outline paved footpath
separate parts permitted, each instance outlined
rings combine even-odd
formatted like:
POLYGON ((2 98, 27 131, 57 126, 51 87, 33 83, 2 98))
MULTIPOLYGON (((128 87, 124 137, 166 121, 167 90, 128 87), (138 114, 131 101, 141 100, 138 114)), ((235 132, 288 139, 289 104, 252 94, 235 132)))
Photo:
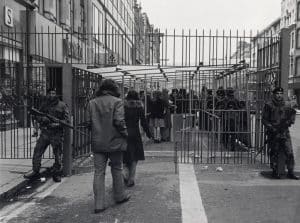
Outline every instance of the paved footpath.
MULTIPOLYGON (((146 223, 159 222, 174 223, 178 222, 225 223, 250 223, 254 222, 287 223, 298 223, 300 218, 300 181, 286 179, 276 180, 269 178, 268 166, 234 165, 222 165, 223 172, 215 171, 219 165, 197 165, 182 164, 178 165, 178 174, 175 175, 173 157, 169 156, 173 150, 173 145, 169 143, 153 144, 147 143, 146 148, 146 161, 138 163, 136 186, 126 190, 133 195, 128 203, 116 206, 112 199, 111 178, 109 169, 107 172, 107 203, 108 209, 102 214, 93 214, 93 202, 92 181, 93 177, 92 162, 85 162, 86 168, 71 177, 66 178, 60 183, 54 183, 50 179, 33 194, 18 197, 16 201, 0 209, 0 221, 11 223, 28 222, 41 222, 45 223, 52 222, 121 222, 146 223), (166 155, 158 159, 156 152, 166 155)), ((297 129, 291 129, 296 157, 296 163, 299 165, 299 134, 297 129)), ((300 171, 299 166, 295 170, 300 171)))
MULTIPOLYGON (((93 195, 92 188, 93 172, 83 172, 64 179, 62 183, 54 183, 51 179, 32 197, 22 196, 14 203, 0 210, 0 221, 11 223, 30 222, 30 223, 39 222, 47 223, 54 222, 103 222, 112 223, 116 222, 141 223, 163 222, 170 223, 182 222, 187 223, 199 222, 204 223, 246 223, 251 222, 298 223, 300 218, 300 181, 288 180, 274 180, 262 175, 261 170, 269 170, 262 166, 223 165, 223 172, 216 172, 217 165, 209 165, 207 170, 204 165, 179 164, 178 174, 174 173, 174 165, 171 158, 147 157, 146 161, 138 163, 136 186, 126 189, 133 196, 129 202, 121 205, 116 205, 112 199, 112 195, 110 170, 108 168, 106 182, 107 188, 106 198, 107 210, 100 214, 93 214, 93 195)), ((92 163, 86 163, 88 167, 92 163)))

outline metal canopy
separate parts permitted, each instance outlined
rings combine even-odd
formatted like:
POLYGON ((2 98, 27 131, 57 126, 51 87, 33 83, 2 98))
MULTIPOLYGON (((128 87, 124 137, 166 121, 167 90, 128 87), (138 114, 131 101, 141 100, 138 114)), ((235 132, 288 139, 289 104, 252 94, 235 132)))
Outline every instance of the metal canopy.
POLYGON ((205 65, 197 66, 161 66, 158 64, 154 66, 142 65, 121 65, 110 67, 98 68, 88 69, 88 71, 102 75, 105 78, 111 78, 117 81, 128 80, 132 79, 133 80, 142 80, 154 78, 159 79, 163 81, 169 81, 178 78, 181 74, 186 73, 200 73, 204 75, 211 75, 214 73, 215 75, 226 72, 226 71, 231 70, 233 66, 203 66, 205 65))

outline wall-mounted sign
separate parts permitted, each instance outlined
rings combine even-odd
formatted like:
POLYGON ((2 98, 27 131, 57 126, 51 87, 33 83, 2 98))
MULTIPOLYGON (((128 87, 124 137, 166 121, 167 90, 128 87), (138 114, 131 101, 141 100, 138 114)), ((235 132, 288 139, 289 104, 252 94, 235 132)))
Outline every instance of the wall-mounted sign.
POLYGON ((10 27, 13 27, 13 10, 10 8, 6 6, 4 8, 4 13, 5 19, 4 17, 5 25, 6 25, 10 27))

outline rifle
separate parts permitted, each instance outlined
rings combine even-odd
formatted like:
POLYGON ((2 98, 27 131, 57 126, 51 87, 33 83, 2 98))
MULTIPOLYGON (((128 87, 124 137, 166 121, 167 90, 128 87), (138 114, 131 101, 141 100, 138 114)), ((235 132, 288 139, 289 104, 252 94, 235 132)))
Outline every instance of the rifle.
POLYGON ((87 136, 88 136, 90 135, 75 128, 75 127, 68 123, 55 117, 51 115, 40 111, 34 108, 30 108, 30 113, 31 113, 36 116, 47 117, 50 121, 54 123, 58 123, 62 125, 63 126, 67 127, 79 133, 83 134, 87 136))

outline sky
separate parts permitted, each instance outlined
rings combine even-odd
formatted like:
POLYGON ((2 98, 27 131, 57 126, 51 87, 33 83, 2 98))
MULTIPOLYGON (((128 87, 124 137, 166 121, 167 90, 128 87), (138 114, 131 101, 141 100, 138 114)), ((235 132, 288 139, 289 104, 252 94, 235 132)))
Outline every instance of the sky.
POLYGON ((263 29, 269 25, 275 20, 280 17, 281 11, 281 0, 138 0, 142 6, 142 11, 147 13, 151 24, 162 30, 166 29, 169 30, 187 30, 189 29, 194 30, 198 29, 213 30, 244 30, 249 31, 251 30, 255 32, 263 29))

